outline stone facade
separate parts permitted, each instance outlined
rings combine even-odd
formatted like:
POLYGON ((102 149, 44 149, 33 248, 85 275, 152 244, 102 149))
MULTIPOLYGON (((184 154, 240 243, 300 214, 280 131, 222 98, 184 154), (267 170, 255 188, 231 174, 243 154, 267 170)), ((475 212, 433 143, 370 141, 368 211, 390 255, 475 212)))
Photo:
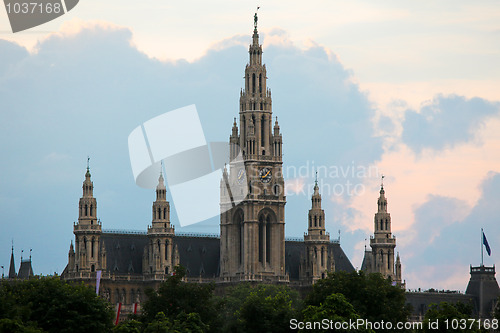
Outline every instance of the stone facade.
POLYGON ((83 193, 79 203, 78 222, 74 224, 75 244, 71 243, 68 258, 68 264, 62 274, 63 279, 95 285, 98 270, 101 274, 99 293, 114 303, 122 303, 122 312, 131 313, 144 301, 144 290, 149 287, 156 288, 172 273, 174 266, 180 264, 186 268, 186 281, 203 283, 216 281, 216 292, 221 293, 227 287, 244 280, 253 283, 285 283, 305 292, 317 280, 325 276, 326 272, 335 270, 354 271, 353 266, 341 248, 338 240, 331 240, 325 228, 325 214, 321 207, 321 196, 316 182, 308 221, 308 232, 303 239, 285 240, 285 186, 282 170, 282 135, 276 118, 273 127, 271 90, 267 88, 266 66, 262 62, 262 47, 259 43, 259 36, 256 23, 249 51, 249 62, 245 69, 245 89, 240 92, 239 127, 235 119, 229 140, 230 144, 229 154, 232 161, 238 156, 242 157, 241 162, 232 162, 224 169, 220 190, 220 235, 177 234, 170 222, 170 206, 166 198, 166 188, 161 174, 156 189, 156 199, 152 205, 152 222, 145 232, 120 232, 103 230, 101 221, 97 218, 97 201, 93 194, 93 184, 88 166, 83 184, 83 193))

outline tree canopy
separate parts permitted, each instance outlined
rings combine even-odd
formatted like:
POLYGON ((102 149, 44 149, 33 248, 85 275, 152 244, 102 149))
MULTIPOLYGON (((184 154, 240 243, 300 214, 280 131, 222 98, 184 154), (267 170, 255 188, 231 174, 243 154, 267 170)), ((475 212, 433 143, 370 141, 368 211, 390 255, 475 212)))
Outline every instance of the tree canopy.
MULTIPOLYGON (((215 284, 205 284, 189 283, 181 281, 185 274, 185 269, 181 266, 176 266, 173 274, 160 286, 158 290, 148 289, 146 293, 148 300, 144 303, 142 320, 147 323, 168 321, 172 323, 183 318, 188 318, 192 322, 197 322, 199 317, 199 326, 204 328, 204 331, 213 332, 218 332, 218 328, 222 326, 222 314, 223 304, 220 299, 214 295, 215 284), (160 311, 163 315, 158 318, 160 311)), ((164 323, 159 325, 168 325, 164 323)))
POLYGON ((5 280, 0 283, 0 331, 7 332, 91 332, 95 333, 102 332, 108 332, 112 327, 112 321, 114 314, 108 302, 96 295, 94 289, 83 284, 74 284, 61 280, 57 277, 36 277, 28 280, 5 280))
POLYGON ((290 319, 297 318, 301 305, 301 301, 298 293, 287 286, 273 285, 263 285, 252 286, 249 284, 241 284, 234 287, 230 290, 225 298, 226 318, 226 324, 223 331, 232 332, 288 332, 290 325, 290 319))
POLYGON ((424 332, 486 332, 486 330, 480 330, 476 321, 472 319, 472 306, 470 305, 459 302, 455 303, 442 302, 438 304, 431 304, 424 317, 423 328, 424 326, 424 332))
POLYGON ((410 308, 404 304, 406 303, 405 291, 398 286, 393 286, 390 280, 385 278, 379 274, 370 274, 366 275, 363 271, 349 273, 341 271, 339 272, 329 273, 325 279, 318 280, 313 286, 312 292, 306 298, 305 305, 321 306, 321 304, 326 302, 327 297, 333 294, 340 294, 344 295, 347 302, 351 304, 358 315, 362 318, 373 322, 378 321, 402 322, 406 321, 410 313, 410 308))

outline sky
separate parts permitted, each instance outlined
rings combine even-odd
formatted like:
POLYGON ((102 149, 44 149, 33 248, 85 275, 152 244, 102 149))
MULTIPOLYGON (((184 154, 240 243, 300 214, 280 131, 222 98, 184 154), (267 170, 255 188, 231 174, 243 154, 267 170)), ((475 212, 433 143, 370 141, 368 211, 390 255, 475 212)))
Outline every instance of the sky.
MULTIPOLYGON (((495 1, 376 1, 310 1, 306 6, 300 1, 233 2, 229 1, 202 2, 102 1, 82 0, 73 10, 55 20, 23 32, 12 34, 5 10, 0 10, 0 217, 0 265, 8 267, 13 239, 17 268, 22 252, 25 259, 31 248, 35 274, 61 273, 66 264, 88 156, 103 229, 145 230, 151 222, 151 208, 155 191, 136 186, 128 156, 127 137, 134 128, 157 115, 195 103, 207 141, 228 141, 234 117, 238 115, 238 100, 250 43, 255 9, 259 8, 259 30, 273 101, 273 115, 278 116, 283 139, 285 181, 287 185, 286 236, 301 237, 306 230, 315 171, 318 175, 327 225, 332 239, 340 237, 342 247, 355 267, 360 268, 366 243, 372 233, 382 174, 398 250, 403 264, 403 276, 408 288, 466 290, 470 265, 480 265, 481 227, 485 230, 493 254, 484 258, 485 265, 497 264, 500 251, 500 65, 500 5, 495 1)), ((178 232, 218 233, 217 217, 181 229, 172 203, 172 220, 178 232)))

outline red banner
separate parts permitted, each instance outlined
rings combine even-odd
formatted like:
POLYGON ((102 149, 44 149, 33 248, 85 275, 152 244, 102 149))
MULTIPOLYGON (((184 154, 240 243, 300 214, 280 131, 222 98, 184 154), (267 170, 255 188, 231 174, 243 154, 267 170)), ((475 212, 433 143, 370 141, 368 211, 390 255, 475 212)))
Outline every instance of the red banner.
POLYGON ((115 326, 118 325, 120 315, 122 303, 118 303, 117 308, 117 315, 115 323, 115 326))

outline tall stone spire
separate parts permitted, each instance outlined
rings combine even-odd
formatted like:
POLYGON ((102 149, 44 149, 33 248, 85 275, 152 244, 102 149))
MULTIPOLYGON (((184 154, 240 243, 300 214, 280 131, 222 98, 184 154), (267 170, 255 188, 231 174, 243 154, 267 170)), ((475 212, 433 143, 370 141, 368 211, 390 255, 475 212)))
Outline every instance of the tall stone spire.
POLYGON ((220 276, 222 281, 276 279, 284 282, 287 278, 285 270, 284 208, 286 201, 282 164, 282 136, 277 125, 273 128, 271 92, 267 87, 266 67, 262 60, 262 53, 257 26, 258 17, 255 13, 252 40, 249 46, 249 61, 245 68, 244 87, 240 92, 239 115, 239 126, 234 120, 230 138, 230 156, 232 161, 241 151, 243 163, 232 162, 224 171, 220 186, 221 196, 221 217, 220 276), (248 191, 241 203, 235 206, 230 200, 231 196, 243 195, 242 186, 247 186, 248 191), (227 185, 226 179, 231 185, 231 191, 227 185))
POLYGON ((254 29, 252 37, 252 42, 249 47, 249 62, 246 66, 245 71, 245 88, 240 94, 240 131, 239 144, 241 149, 243 149, 243 156, 247 159, 254 159, 258 156, 265 155, 270 155, 278 157, 281 161, 281 150, 276 147, 275 142, 279 140, 279 148, 281 148, 281 136, 272 134, 272 106, 271 91, 267 87, 267 72, 266 67, 262 62, 262 45, 259 44, 259 34, 257 28, 257 22, 258 18, 256 13, 254 17, 254 29))

